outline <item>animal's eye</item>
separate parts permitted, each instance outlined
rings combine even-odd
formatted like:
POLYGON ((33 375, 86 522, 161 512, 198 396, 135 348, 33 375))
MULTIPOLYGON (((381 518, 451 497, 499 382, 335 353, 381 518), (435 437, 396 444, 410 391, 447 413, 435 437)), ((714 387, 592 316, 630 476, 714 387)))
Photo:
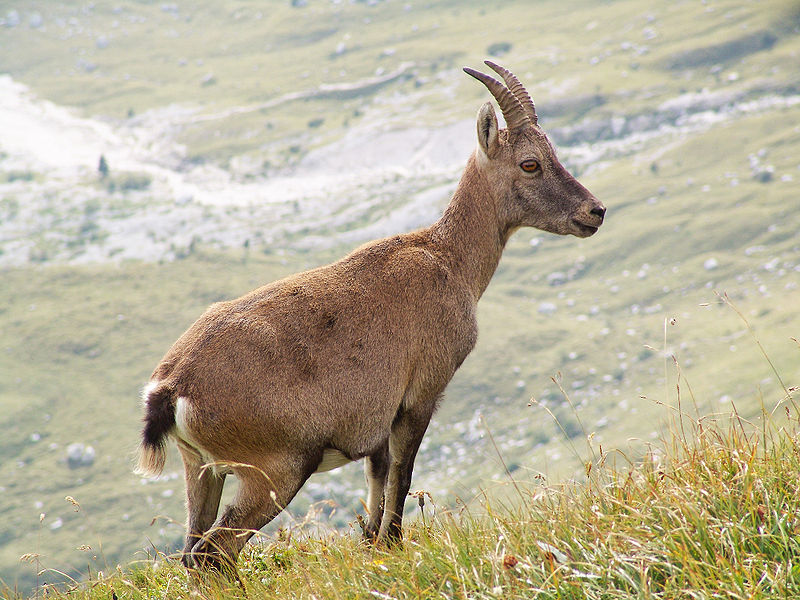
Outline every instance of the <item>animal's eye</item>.
POLYGON ((520 163, 520 168, 527 173, 531 173, 535 172, 540 169, 540 164, 538 161, 530 159, 532 160, 526 160, 520 163))

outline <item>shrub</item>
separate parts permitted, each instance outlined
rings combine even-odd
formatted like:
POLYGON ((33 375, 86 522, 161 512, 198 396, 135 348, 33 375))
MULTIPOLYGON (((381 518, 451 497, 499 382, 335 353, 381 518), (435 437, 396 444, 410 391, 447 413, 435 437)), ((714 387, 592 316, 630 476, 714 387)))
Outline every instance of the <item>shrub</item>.
POLYGON ((489 45, 487 49, 487 53, 492 56, 500 57, 508 53, 512 48, 512 44, 508 42, 497 42, 489 45))

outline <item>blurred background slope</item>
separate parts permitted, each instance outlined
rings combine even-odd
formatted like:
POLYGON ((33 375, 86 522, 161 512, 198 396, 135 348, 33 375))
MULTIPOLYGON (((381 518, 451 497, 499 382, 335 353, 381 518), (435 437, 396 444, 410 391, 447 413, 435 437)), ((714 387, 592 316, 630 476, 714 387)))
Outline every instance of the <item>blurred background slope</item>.
MULTIPOLYGON (((716 296, 725 292, 753 326, 787 384, 798 383, 800 277, 800 82, 797 75, 800 11, 795 2, 678 2, 661 5, 631 0, 605 3, 507 2, 496 8, 477 2, 326 2, 99 2, 0 2, 0 270, 0 457, 0 577, 20 590, 143 558, 147 548, 175 548, 182 535, 182 473, 175 455, 162 478, 142 481, 129 472, 139 428, 138 392, 163 352, 206 306, 292 272, 333 260, 364 241, 428 224, 440 215, 474 145, 474 114, 489 94, 459 70, 489 57, 513 70, 524 81, 563 160, 610 209, 603 230, 590 240, 559 238, 529 229, 514 235, 479 309, 480 341, 451 385, 420 451, 413 487, 427 489, 443 506, 470 499, 482 488, 502 495, 505 470, 487 436, 488 428, 514 478, 580 479, 582 437, 637 455, 659 432, 657 403, 673 396, 675 353, 700 413, 754 415, 784 395, 776 376, 760 358, 742 320, 716 296), (32 562, 18 561, 25 552, 41 555, 32 562), (559 418, 559 428, 533 398, 559 418)), ((323 524, 347 528, 365 495, 360 464, 312 478, 290 508, 296 516, 328 498, 323 524)))

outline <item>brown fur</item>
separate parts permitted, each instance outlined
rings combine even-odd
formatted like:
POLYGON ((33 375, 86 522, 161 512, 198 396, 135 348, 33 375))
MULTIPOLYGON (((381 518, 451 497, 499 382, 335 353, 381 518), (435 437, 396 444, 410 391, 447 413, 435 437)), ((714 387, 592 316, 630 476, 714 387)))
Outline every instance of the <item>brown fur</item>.
POLYGON ((532 226, 559 234, 590 236, 603 221, 604 207, 562 167, 544 133, 530 122, 511 131, 498 131, 494 108, 487 102, 478 113, 478 145, 443 216, 430 227, 365 244, 338 262, 276 281, 235 300, 214 304, 178 339, 152 374, 139 470, 152 475, 163 466, 163 439, 167 429, 178 441, 186 469, 188 521, 184 562, 191 566, 222 566, 233 563, 248 536, 278 514, 333 449, 352 461, 366 457, 369 488, 367 537, 390 541, 401 537, 402 507, 408 491, 416 452, 443 390, 477 340, 476 305, 492 277, 509 236, 520 226, 532 226), (225 473, 234 472, 242 484, 233 503, 216 518, 225 473), (519 164, 533 158, 541 165, 538 173, 524 173, 519 164), (218 464, 214 469, 202 469, 209 460, 218 464))

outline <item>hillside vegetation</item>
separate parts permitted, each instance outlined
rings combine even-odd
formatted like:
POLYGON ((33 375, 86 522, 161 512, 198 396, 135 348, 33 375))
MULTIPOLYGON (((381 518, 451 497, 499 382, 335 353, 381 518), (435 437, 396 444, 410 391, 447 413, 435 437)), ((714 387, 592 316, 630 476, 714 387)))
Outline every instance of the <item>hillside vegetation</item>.
MULTIPOLYGON (((239 561, 239 581, 188 574, 176 559, 158 554, 122 571, 93 573, 88 581, 62 594, 52 589, 47 597, 96 599, 105 598, 332 598, 675 598, 679 597, 790 598, 800 593, 798 528, 800 449, 797 406, 790 391, 754 424, 733 413, 728 416, 673 412, 666 436, 654 442, 642 460, 632 465, 625 453, 607 452, 590 439, 581 452, 587 456, 585 483, 554 486, 543 483, 518 483, 511 477, 504 485, 511 499, 499 502, 493 490, 485 490, 478 501, 444 510, 422 490, 416 497, 423 516, 407 530, 404 545, 390 549, 370 547, 351 536, 304 530, 307 522, 295 523, 275 537, 248 546, 239 561)), ((25 559, 39 562, 35 554, 25 559)))
MULTIPOLYGON (((496 8, 477 2, 281 2, 197 2, 193 6, 127 1, 78 4, 41 0, 0 8, 0 427, 0 494, 0 579, 25 594, 38 585, 80 579, 180 545, 184 515, 182 471, 174 452, 163 477, 142 481, 129 472, 140 425, 139 390, 168 346, 211 302, 234 297, 275 278, 336 259, 363 241, 426 224, 439 216, 474 145, 474 113, 489 95, 459 69, 490 57, 514 70, 526 84, 563 161, 609 209, 606 225, 588 241, 522 230, 512 238, 479 309, 480 340, 450 386, 420 450, 412 489, 430 492, 437 506, 435 522, 410 499, 413 542, 395 553, 373 555, 339 534, 350 530, 365 494, 361 464, 313 477, 271 532, 302 520, 312 507, 317 535, 249 555, 252 585, 277 590, 293 582, 324 590, 324 571, 351 573, 355 598, 370 591, 415 597, 438 577, 456 587, 441 593, 466 596, 484 574, 482 595, 526 579, 565 596, 574 579, 559 567, 547 572, 536 539, 562 549, 569 568, 611 581, 676 583, 676 567, 648 567, 643 556, 664 557, 659 528, 626 550, 593 547, 604 573, 584 567, 590 557, 547 518, 561 516, 579 532, 603 531, 593 544, 618 542, 602 528, 656 517, 644 500, 653 473, 605 489, 586 474, 584 443, 636 464, 666 431, 664 405, 675 406, 677 376, 670 356, 680 356, 683 399, 697 405, 697 415, 738 414, 753 421, 798 382, 800 251, 800 93, 796 84, 800 14, 793 2, 678 2, 657 6, 632 0, 605 3, 507 2, 496 8), (540 491, 568 481, 583 485, 563 505, 548 491, 544 512, 527 512, 540 491), (615 490, 633 486, 628 521, 612 510, 615 490), (500 559, 507 552, 529 567, 503 569, 500 559), (392 591, 390 579, 401 574, 411 588, 392 591), (598 530, 585 511, 599 502, 598 530), (603 551, 634 557, 619 564, 603 551), (497 541, 506 521, 518 528, 497 541), (97 172, 101 153, 107 160, 108 174, 97 172)), ((689 430, 669 460, 694 465, 663 479, 664 504, 706 465, 752 448, 753 439, 728 433, 696 442, 709 457, 700 461, 689 430)), ((752 455, 763 480, 791 470, 795 429, 765 449, 764 435, 752 455)), ((163 566, 113 580, 114 592, 144 595, 149 587, 186 585, 181 574, 163 566)), ((756 569, 755 555, 706 554, 693 556, 763 591, 736 564, 756 569)), ((719 503, 743 520, 758 503, 738 504, 719 495, 719 503)), ((787 531, 775 515, 765 531, 787 531)), ((789 587, 794 574, 770 570, 789 587)), ((697 507, 675 517, 708 516, 697 507)))

